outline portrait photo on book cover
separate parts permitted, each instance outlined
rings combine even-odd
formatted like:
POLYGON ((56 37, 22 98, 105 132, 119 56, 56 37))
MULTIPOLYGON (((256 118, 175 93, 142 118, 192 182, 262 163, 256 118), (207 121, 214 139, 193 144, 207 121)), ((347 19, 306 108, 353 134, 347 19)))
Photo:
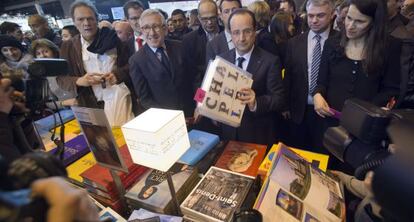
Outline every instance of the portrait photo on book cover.
POLYGON ((113 168, 123 168, 122 162, 118 154, 116 146, 111 138, 113 137, 109 133, 107 127, 104 126, 94 125, 87 122, 80 122, 82 128, 88 142, 91 150, 97 162, 104 165, 113 166, 113 168))
POLYGON ((291 215, 299 220, 301 220, 302 216, 303 206, 302 202, 295 198, 284 190, 280 189, 276 197, 276 205, 283 209, 284 210, 291 215))
POLYGON ((277 182, 285 189, 289 190, 289 191, 302 200, 304 200, 309 192, 311 185, 310 166, 302 159, 298 159, 282 154, 278 161, 274 171, 276 172, 274 179, 277 182))
POLYGON ((255 157, 257 156, 258 152, 257 150, 246 149, 240 152, 239 152, 233 156, 230 160, 227 165, 228 169, 229 169, 234 172, 238 172, 240 173, 248 170, 249 168, 252 164, 255 157))

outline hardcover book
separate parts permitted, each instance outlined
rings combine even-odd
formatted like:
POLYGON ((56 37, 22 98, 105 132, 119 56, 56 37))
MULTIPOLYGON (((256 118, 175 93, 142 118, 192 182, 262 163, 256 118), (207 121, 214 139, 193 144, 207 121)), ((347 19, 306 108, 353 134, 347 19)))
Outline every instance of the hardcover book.
POLYGON ((281 143, 279 143, 279 148, 277 153, 273 157, 269 172, 269 175, 263 185, 255 204, 254 208, 260 211, 263 216, 263 221, 274 221, 275 217, 282 221, 325 221, 330 222, 339 221, 345 221, 345 206, 344 197, 340 183, 312 165, 300 156, 281 143))
POLYGON ((211 167, 210 169, 201 180, 184 201, 181 205, 181 209, 184 215, 197 220, 195 221, 232 221, 233 213, 240 208, 253 182, 254 178, 241 174, 222 169, 215 167, 211 167))
MULTIPOLYGON (((97 164, 87 170, 81 174, 84 183, 88 185, 99 189, 106 192, 110 192, 114 190, 115 186, 113 179, 108 169, 97 164)), ((133 163, 129 153, 128 149, 125 144, 119 150, 124 161, 128 169, 128 173, 117 171, 123 185, 127 187, 137 179, 145 172, 147 171, 147 167, 140 166, 133 163)))
POLYGON ((265 155, 267 146, 263 145, 233 141, 229 141, 223 152, 220 157, 216 162, 215 166, 220 168, 230 170, 234 172, 240 173, 255 177, 257 176, 259 166, 263 159, 265 155))
MULTIPOLYGON (((59 126, 62 124, 58 113, 56 113, 54 114, 41 119, 35 121, 35 125, 37 129, 47 130, 47 131, 59 126)), ((63 123, 65 123, 75 118, 73 113, 72 110, 60 110, 59 112, 62 119, 63 123)))
POLYGON ((211 166, 215 164, 220 156, 223 152, 224 149, 228 142, 229 141, 220 141, 217 145, 208 152, 196 165, 197 168, 199 173, 203 175, 208 171, 211 166))
MULTIPOLYGON (((90 152, 86 141, 83 135, 80 135, 76 137, 66 142, 65 141, 65 146, 63 156, 64 157, 63 162, 64 166, 68 166, 69 165, 80 158, 86 154, 90 152)), ((49 152, 53 154, 55 154, 57 150, 57 148, 55 148, 49 151, 49 152)))
POLYGON ((253 84, 252 75, 220 57, 216 57, 214 61, 210 63, 206 71, 202 85, 197 91, 194 99, 198 102, 197 109, 200 114, 222 123, 235 127, 239 126, 244 113, 245 105, 241 103, 239 98, 241 94, 240 91, 243 88, 251 88, 252 84, 253 84))
POLYGON ((219 143, 219 137, 216 135, 201 131, 197 130, 191 130, 188 134, 190 142, 190 147, 181 157, 179 161, 179 162, 190 165, 194 165, 202 158, 215 146, 219 143))
MULTIPOLYGON (((168 185, 166 172, 153 169, 153 170, 147 172, 125 195, 129 204, 134 208, 142 208, 160 213, 173 213, 173 205, 171 199, 171 194, 168 185)), ((177 163, 167 172, 172 174, 172 178, 178 201, 181 202, 191 190, 197 181, 197 173, 196 169, 187 165, 177 163)))
POLYGON ((66 167, 66 168, 70 182, 83 187, 83 179, 81 176, 82 173, 96 164, 96 160, 91 152, 89 152, 89 153, 85 155, 78 160, 66 167))

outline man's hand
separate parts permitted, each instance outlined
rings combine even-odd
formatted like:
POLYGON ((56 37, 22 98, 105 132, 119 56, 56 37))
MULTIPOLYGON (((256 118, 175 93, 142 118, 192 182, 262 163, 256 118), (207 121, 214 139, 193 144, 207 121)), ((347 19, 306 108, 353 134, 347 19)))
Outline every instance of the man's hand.
POLYGON ((115 85, 117 83, 117 79, 114 73, 106 73, 108 74, 104 74, 103 77, 107 83, 109 83, 111 85, 115 85))
POLYGON ((58 221, 62 222, 83 221, 99 221, 98 213, 97 209, 89 198, 87 194, 84 190, 75 189, 62 178, 58 177, 50 177, 48 178, 36 180, 31 186, 32 192, 32 196, 37 197, 41 197, 45 199, 49 205, 49 208, 47 214, 47 221, 50 222, 58 221))
POLYGON ((256 104, 255 92, 250 88, 244 88, 240 90, 240 91, 242 95, 238 98, 242 101, 242 104, 246 104, 248 105, 250 110, 253 110, 255 108, 256 104))
POLYGON ((11 88, 11 80, 9 79, 1 79, 0 82, 0 112, 2 112, 8 114, 9 114, 14 104, 12 97, 14 90, 12 86, 11 88))
POLYGON ((104 75, 102 75, 95 73, 86 73, 84 76, 80 77, 76 80, 76 85, 85 87, 94 85, 99 84, 101 84, 103 80, 104 75))
POLYGON ((316 93, 318 94, 315 94, 313 99, 314 101, 314 108, 316 113, 323 118, 324 118, 327 116, 333 116, 334 114, 331 110, 330 112, 330 108, 327 102, 326 101, 320 93, 316 93))

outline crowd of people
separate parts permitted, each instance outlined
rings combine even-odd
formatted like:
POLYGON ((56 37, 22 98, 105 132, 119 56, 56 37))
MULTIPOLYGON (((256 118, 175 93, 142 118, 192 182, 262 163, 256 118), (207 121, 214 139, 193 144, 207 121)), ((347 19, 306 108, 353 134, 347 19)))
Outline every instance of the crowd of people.
POLYGON ((33 39, 25 38, 19 25, 8 20, 0 25, 0 71, 2 78, 31 78, 27 68, 34 58, 65 58, 69 65, 69 75, 50 79, 51 90, 64 107, 75 105, 104 109, 112 126, 119 126, 151 107, 183 110, 189 127, 219 134, 222 139, 264 144, 271 144, 280 141, 294 147, 327 153, 322 144, 323 134, 328 127, 336 126, 340 123, 333 113, 342 109, 345 101, 350 98, 359 98, 383 107, 394 108, 412 108, 414 86, 412 72, 413 53, 401 53, 414 39, 414 1, 407 0, 306 0, 300 10, 293 0, 256 1, 243 8, 239 0, 201 0, 197 8, 187 13, 180 9, 173 10, 170 17, 160 9, 145 9, 142 3, 137 0, 130 0, 124 4, 125 21, 98 21, 98 10, 88 1, 78 0, 71 5, 70 12, 74 25, 64 27, 58 32, 50 27, 46 18, 40 15, 30 15, 27 22, 34 34, 33 39), (240 127, 234 128, 207 118, 197 116, 196 103, 193 99, 195 93, 202 83, 207 66, 218 55, 252 74, 253 84, 251 88, 241 89, 240 100, 247 105, 240 127), (77 96, 73 100, 68 95, 77 96))
MULTIPOLYGON (((28 23, 34 35, 23 33, 19 25, 8 20, 0 25, 0 155, 10 162, 28 150, 19 149, 17 138, 13 132, 11 113, 13 109, 25 110, 21 92, 15 91, 11 86, 15 79, 29 79, 28 65, 36 58, 64 58, 69 65, 69 74, 48 79, 52 95, 58 101, 60 106, 80 106, 104 109, 111 126, 120 126, 151 107, 183 110, 189 128, 218 134, 222 140, 233 140, 270 145, 281 141, 293 147, 329 154, 323 145, 323 135, 327 128, 340 125, 336 114, 341 111, 347 99, 358 98, 387 109, 414 108, 414 0, 307 0, 300 6, 293 0, 256 1, 243 8, 240 0, 201 0, 197 8, 187 12, 177 8, 170 15, 158 9, 145 9, 140 0, 129 0, 123 5, 125 20, 112 22, 98 20, 98 12, 93 4, 86 0, 77 0, 71 5, 70 12, 74 25, 64 27, 58 31, 51 28, 46 18, 40 15, 28 16, 28 23), (240 100, 246 106, 240 127, 235 128, 205 117, 198 116, 194 94, 201 85, 209 62, 218 56, 252 74, 253 84, 251 88, 240 89, 240 100)), ((57 206, 50 211, 49 217, 61 215, 66 206, 56 199, 61 189, 67 190, 60 179, 53 178, 33 184, 33 192, 44 196, 57 206), (45 192, 46 185, 55 189, 45 192)), ((70 200, 62 202, 79 208, 84 201, 87 206, 92 205, 79 193, 75 193, 70 200)), ((332 156, 330 168, 344 170, 332 156)), ((95 212, 89 216, 96 219, 95 212)))

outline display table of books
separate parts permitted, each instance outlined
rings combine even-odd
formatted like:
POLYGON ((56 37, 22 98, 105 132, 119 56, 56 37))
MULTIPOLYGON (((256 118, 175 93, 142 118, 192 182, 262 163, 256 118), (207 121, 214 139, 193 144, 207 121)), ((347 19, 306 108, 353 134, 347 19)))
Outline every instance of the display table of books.
MULTIPOLYGON (((108 134, 107 129, 98 128, 98 135, 93 134, 98 143, 93 145, 77 119, 65 122, 66 140, 66 147, 64 159, 70 183, 87 190, 90 196, 101 204, 102 218, 110 217, 117 221, 127 221, 122 218, 142 220, 151 218, 166 219, 173 221, 231 221, 235 214, 245 202, 246 196, 250 193, 256 177, 261 177, 264 181, 253 207, 261 213, 264 221, 273 221, 276 216, 282 221, 344 221, 345 215, 344 200, 339 183, 324 173, 328 162, 328 156, 292 148, 288 148, 282 144, 276 144, 266 153, 266 145, 246 143, 235 141, 221 141, 218 136, 206 132, 195 130, 181 134, 182 124, 167 125, 172 121, 168 120, 157 129, 152 126, 152 132, 141 128, 141 138, 136 137, 137 133, 132 133, 133 139, 124 136, 125 129, 111 128, 108 142, 99 141, 100 136, 108 134), (167 141, 164 146, 147 144, 149 146, 163 147, 152 155, 160 155, 159 161, 153 158, 151 163, 137 164, 140 158, 136 153, 146 151, 130 144, 138 144, 145 133, 150 133, 160 141, 167 141), (121 197, 109 169, 96 163, 103 160, 110 164, 114 161, 126 171, 116 171, 125 191, 125 195, 121 197), (184 148, 167 165, 168 155, 162 158, 162 153, 166 153, 185 136, 183 144, 188 147, 184 148), (100 152, 113 152, 110 159, 103 154, 97 159, 93 149, 99 149, 111 141, 116 143, 116 151, 103 148, 100 152), (125 198, 129 210, 127 214, 123 213, 122 198, 125 198), (168 173, 170 174, 175 194, 171 195, 171 189, 167 180, 168 173), (119 155, 120 160, 113 160, 112 155, 119 155), (181 211, 183 215, 177 214, 177 207, 181 211), (175 204, 173 196, 177 199, 179 205, 175 204)), ((172 120, 178 116, 171 115, 172 120)), ((52 147, 50 152, 54 152, 52 147)))

